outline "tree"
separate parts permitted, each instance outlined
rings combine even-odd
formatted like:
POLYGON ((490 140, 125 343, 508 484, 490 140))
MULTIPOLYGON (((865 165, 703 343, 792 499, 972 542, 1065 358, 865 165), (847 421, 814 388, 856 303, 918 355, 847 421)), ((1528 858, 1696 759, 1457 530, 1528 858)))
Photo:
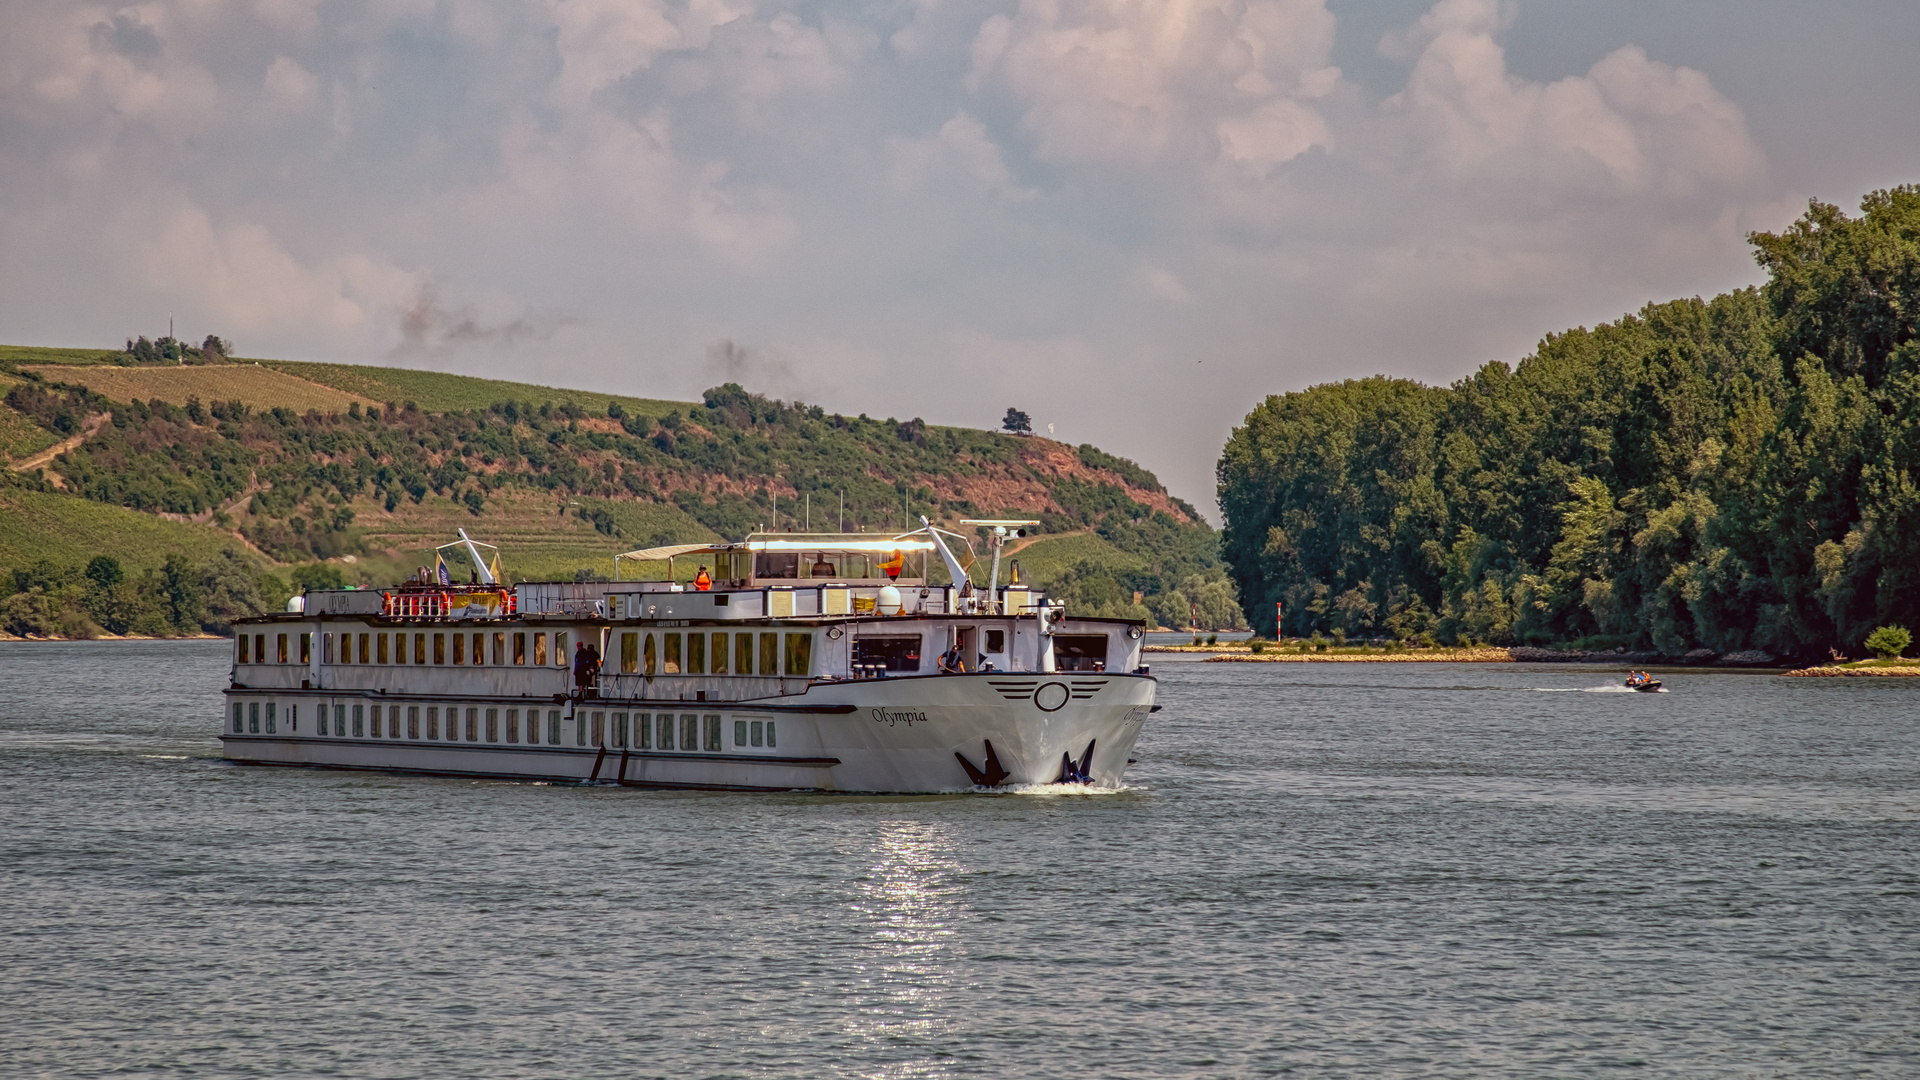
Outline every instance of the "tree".
POLYGON ((1905 627, 1892 625, 1880 627, 1865 639, 1864 645, 1882 659, 1893 659, 1899 657, 1911 643, 1911 634, 1905 627))
POLYGON ((1031 435, 1032 431, 1030 416, 1025 412, 1009 407, 1002 424, 1003 429, 1011 433, 1025 435, 1031 435))

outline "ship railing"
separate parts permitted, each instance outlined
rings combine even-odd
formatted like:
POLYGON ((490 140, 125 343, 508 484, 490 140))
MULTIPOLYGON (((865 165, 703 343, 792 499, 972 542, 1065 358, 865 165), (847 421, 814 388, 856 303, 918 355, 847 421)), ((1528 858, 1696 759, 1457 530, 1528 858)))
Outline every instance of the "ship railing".
POLYGON ((693 702, 698 701, 734 701, 804 694, 812 680, 803 676, 747 676, 680 674, 645 675, 636 673, 601 674, 596 679, 600 698, 627 701, 693 702))

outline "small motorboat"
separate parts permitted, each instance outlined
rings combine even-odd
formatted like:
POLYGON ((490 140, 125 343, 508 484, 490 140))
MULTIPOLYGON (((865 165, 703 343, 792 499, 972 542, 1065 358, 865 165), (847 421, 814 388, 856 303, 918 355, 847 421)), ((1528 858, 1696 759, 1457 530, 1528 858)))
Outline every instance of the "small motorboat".
POLYGON ((1628 676, 1624 684, 1627 688, 1636 692, 1649 693, 1656 693, 1661 692, 1662 682, 1652 678, 1643 673, 1633 673, 1628 676))

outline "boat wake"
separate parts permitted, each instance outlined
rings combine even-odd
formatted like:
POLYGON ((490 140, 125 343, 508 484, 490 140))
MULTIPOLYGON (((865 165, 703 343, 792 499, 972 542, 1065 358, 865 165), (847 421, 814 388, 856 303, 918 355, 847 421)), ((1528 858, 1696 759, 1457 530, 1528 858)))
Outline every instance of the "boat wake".
MULTIPOLYGON (((1617 694, 1631 694, 1643 692, 1618 684, 1608 684, 1594 687, 1554 688, 1544 688, 1540 687, 1528 688, 1534 692, 1555 693, 1594 693, 1617 694)), ((1658 693, 1666 693, 1665 687, 1653 692, 1658 693)))
POLYGON ((1134 790, 1129 786, 1107 787, 1092 784, 1070 783, 1049 783, 1045 784, 1011 785, 996 790, 1016 795, 1050 797, 1118 795, 1134 790))

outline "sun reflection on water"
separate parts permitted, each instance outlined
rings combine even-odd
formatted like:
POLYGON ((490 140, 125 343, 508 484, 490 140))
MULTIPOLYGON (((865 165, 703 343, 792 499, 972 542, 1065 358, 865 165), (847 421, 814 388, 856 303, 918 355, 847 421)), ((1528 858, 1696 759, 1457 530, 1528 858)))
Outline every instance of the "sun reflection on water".
POLYGON ((895 821, 884 823, 870 848, 877 861, 856 884, 852 906, 869 928, 855 978, 860 1001, 849 1021, 849 1033, 868 1046, 882 1063, 864 1074, 871 1077, 919 1077, 945 1074, 952 1061, 942 1050, 954 1026, 946 998, 954 983, 953 945, 958 923, 967 916, 962 887, 953 880, 961 868, 952 855, 952 840, 943 826, 915 821, 895 821))

